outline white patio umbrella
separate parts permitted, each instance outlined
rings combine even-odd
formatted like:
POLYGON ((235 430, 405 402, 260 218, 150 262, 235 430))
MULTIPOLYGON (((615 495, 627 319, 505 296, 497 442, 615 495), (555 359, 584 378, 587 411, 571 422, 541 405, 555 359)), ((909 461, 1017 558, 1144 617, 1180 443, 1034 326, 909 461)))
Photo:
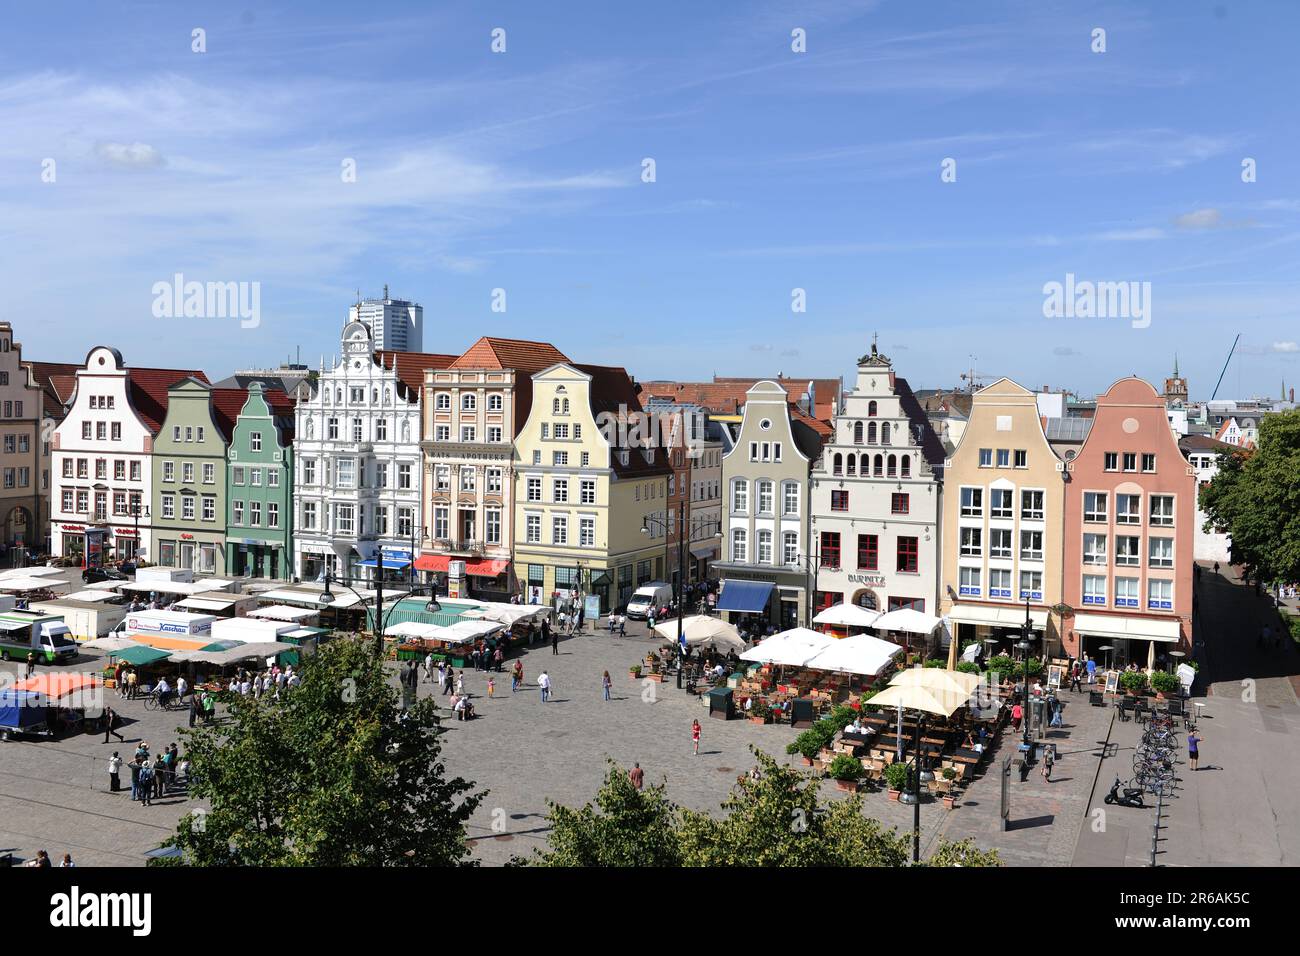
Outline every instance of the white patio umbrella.
POLYGON ((813 623, 844 627, 869 627, 873 626, 882 613, 849 603, 840 603, 824 609, 813 618, 813 623))
POLYGON ((928 634, 942 623, 941 618, 918 611, 912 608, 900 608, 888 612, 877 618, 872 626, 878 630, 884 630, 920 634, 928 634))
POLYGON ((807 662, 806 666, 815 669, 863 675, 876 675, 896 655, 903 651, 902 646, 868 635, 862 634, 835 641, 807 662))
MULTIPOLYGON (((745 647, 745 643, 734 626, 717 618, 704 615, 695 615, 682 618, 682 636, 688 646, 703 647, 710 646, 717 650, 741 652, 745 647)), ((654 629, 659 635, 673 642, 677 641, 677 619, 672 618, 656 625, 654 629)))
POLYGON ((771 636, 740 655, 741 660, 791 666, 803 666, 810 660, 836 642, 835 638, 801 627, 797 627, 771 636))

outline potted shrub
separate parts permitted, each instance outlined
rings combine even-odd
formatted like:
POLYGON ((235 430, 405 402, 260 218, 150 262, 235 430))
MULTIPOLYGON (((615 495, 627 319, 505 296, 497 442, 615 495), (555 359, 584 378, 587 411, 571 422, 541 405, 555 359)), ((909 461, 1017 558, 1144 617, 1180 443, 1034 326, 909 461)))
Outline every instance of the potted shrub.
POLYGON ((1157 698, 1163 699, 1165 695, 1176 692, 1180 685, 1178 678, 1173 674, 1161 671, 1152 674, 1150 678, 1150 685, 1157 693, 1157 698))
POLYGON ((1119 685, 1132 696, 1139 696, 1145 689, 1147 685, 1147 677, 1144 671, 1125 671, 1119 675, 1119 685))
POLYGON ((635 664, 630 667, 629 672, 631 679, 638 679, 642 672, 642 664, 635 664))
POLYGON ((978 665, 970 661, 959 661, 956 666, 956 672, 976 674, 980 673, 980 669, 978 665))
POLYGON ((835 780, 838 789, 850 792, 857 792, 859 784, 859 780, 862 774, 862 766, 859 760, 847 754, 838 754, 831 762, 828 768, 829 775, 835 780))
POLYGON ((924 667, 932 669, 945 668, 947 665, 946 660, 934 658, 935 659, 929 659, 925 661, 924 667))
POLYGON ((888 765, 883 772, 887 785, 889 800, 899 801, 902 792, 907 786, 910 775, 908 766, 904 763, 896 762, 888 765))
POLYGON ((952 787, 956 777, 956 770, 951 767, 946 767, 942 772, 942 777, 948 784, 948 788, 943 794, 943 802, 946 809, 954 809, 956 794, 952 787))
POLYGON ((824 744, 823 736, 814 728, 810 728, 800 733, 787 747, 787 753, 800 755, 805 766, 812 767, 824 744))
POLYGON ((760 698, 753 698, 753 705, 747 713, 747 718, 752 723, 765 724, 770 720, 771 712, 767 702, 760 698))

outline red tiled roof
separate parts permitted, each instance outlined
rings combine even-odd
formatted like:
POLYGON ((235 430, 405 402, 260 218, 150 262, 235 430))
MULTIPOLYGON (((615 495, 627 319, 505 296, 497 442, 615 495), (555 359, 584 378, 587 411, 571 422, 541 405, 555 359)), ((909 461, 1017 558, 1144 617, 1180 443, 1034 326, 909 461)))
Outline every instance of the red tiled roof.
POLYGON ((205 384, 210 384, 205 372, 197 370, 183 370, 127 367, 129 382, 129 395, 135 411, 153 434, 157 435, 166 416, 168 401, 167 393, 171 387, 188 377, 192 377, 205 384))
POLYGON ((50 400, 63 407, 69 402, 75 389, 76 373, 83 366, 73 363, 31 362, 34 379, 50 400))
POLYGON ((376 350, 375 356, 385 368, 391 368, 396 361, 396 372, 398 380, 407 392, 407 401, 412 400, 420 395, 423 387, 424 371, 428 369, 444 369, 452 366, 459 356, 452 355, 384 350, 376 350))
POLYGON ((814 418, 828 424, 832 416, 832 406, 839 399, 840 379, 795 379, 786 377, 775 379, 726 377, 715 377, 712 382, 684 382, 658 381, 642 383, 643 396, 687 404, 696 404, 715 414, 739 414, 745 403, 747 390, 761 380, 775 381, 786 390, 788 403, 796 405, 810 380, 816 393, 814 418))
POLYGON ((775 381, 787 391, 791 404, 797 403, 809 382, 813 385, 815 396, 815 406, 811 411, 816 418, 828 421, 832 418, 834 407, 840 403, 841 393, 843 387, 842 380, 837 378, 803 378, 796 376, 779 376, 774 379, 766 377, 721 377, 714 375, 714 384, 735 384, 742 385, 747 389, 758 381, 769 380, 775 381))
POLYGON ((535 373, 558 363, 570 361, 568 357, 549 343, 483 336, 448 366, 456 369, 484 368, 516 369, 522 372, 535 373))

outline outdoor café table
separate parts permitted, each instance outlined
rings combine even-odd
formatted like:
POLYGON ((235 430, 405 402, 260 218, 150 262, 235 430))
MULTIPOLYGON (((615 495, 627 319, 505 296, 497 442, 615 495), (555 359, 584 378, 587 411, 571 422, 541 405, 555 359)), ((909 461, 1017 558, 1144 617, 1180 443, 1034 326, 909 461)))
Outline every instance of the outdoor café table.
POLYGON ((956 748, 951 755, 951 759, 956 763, 971 764, 977 764, 983 755, 979 752, 968 748, 956 748))

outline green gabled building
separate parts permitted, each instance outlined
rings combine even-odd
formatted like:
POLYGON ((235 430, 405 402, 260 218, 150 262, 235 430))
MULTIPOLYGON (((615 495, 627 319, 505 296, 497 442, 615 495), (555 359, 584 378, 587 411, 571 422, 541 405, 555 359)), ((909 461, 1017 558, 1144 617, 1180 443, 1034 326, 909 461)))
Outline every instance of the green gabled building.
POLYGON ((247 395, 235 418, 227 454, 225 497, 226 572, 232 575, 287 579, 292 578, 293 492, 293 401, 281 390, 265 389, 261 383, 253 382, 244 390, 225 390, 247 395))
POLYGON ((154 531, 154 553, 148 557, 158 565, 192 570, 197 574, 213 574, 226 568, 225 546, 226 482, 226 449, 233 417, 221 414, 230 402, 229 389, 213 389, 209 384, 191 375, 168 387, 166 414, 152 448, 152 483, 151 520, 154 531))

